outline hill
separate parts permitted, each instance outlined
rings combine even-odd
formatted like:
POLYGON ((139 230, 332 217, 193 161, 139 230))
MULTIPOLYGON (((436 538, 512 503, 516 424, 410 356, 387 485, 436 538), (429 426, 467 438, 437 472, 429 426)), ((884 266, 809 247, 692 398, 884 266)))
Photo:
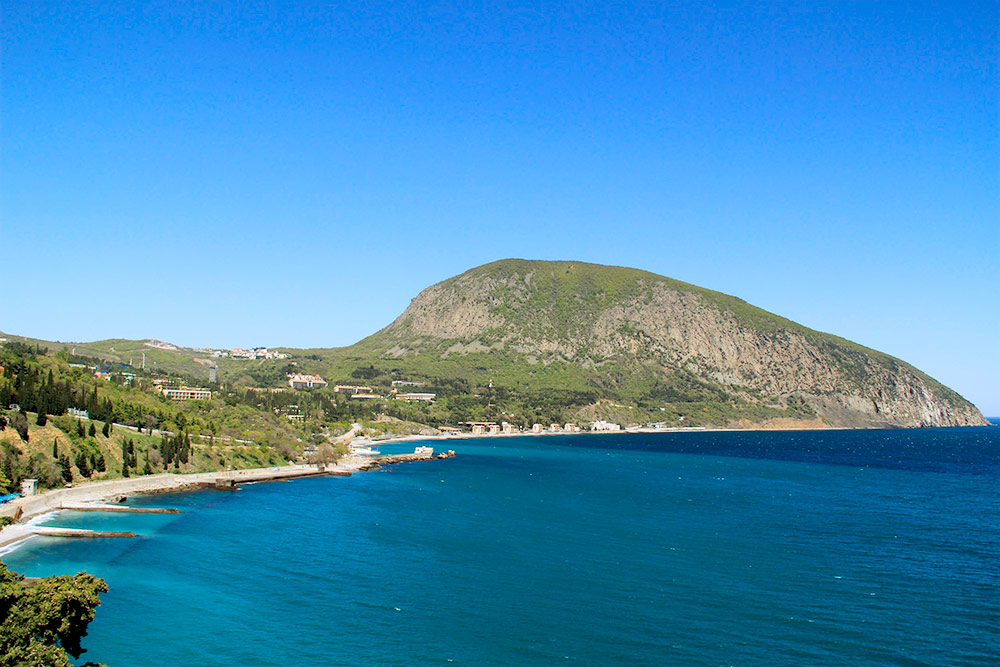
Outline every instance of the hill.
POLYGON ((978 410, 959 395, 903 361, 830 334, 817 332, 727 295, 636 269, 571 262, 504 260, 478 267, 423 290, 393 323, 353 346, 321 352, 333 377, 347 377, 368 365, 371 373, 422 378, 433 384, 446 380, 486 385, 511 393, 573 392, 577 418, 598 414, 609 407, 628 408, 674 423, 685 418, 717 426, 743 425, 775 419, 821 420, 831 426, 942 426, 986 424, 978 410))
POLYGON ((818 332, 751 305, 738 298, 637 269, 581 263, 508 259, 481 266, 424 289, 392 324, 353 345, 339 348, 290 349, 282 359, 218 358, 208 349, 190 349, 154 341, 109 340, 92 343, 57 343, 10 337, 66 356, 83 355, 134 367, 146 353, 146 373, 205 384, 210 364, 217 364, 218 386, 227 395, 258 409, 273 410, 278 399, 248 392, 247 388, 286 388, 289 372, 320 373, 332 386, 280 400, 308 404, 306 438, 360 420, 381 431, 457 424, 470 421, 505 421, 521 426, 606 419, 624 424, 732 427, 904 427, 986 425, 978 409, 959 395, 906 362, 830 334, 818 332), (332 390, 334 384, 367 386, 369 399, 356 400, 332 390), (435 394, 433 403, 393 400, 408 390, 435 394))

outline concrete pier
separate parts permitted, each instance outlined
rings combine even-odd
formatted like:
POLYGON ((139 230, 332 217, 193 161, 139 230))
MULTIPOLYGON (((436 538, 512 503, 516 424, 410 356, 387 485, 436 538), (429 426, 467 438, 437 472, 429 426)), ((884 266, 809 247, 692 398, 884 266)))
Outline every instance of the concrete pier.
POLYGON ((97 505, 67 504, 61 504, 59 510, 66 510, 86 512, 107 512, 130 513, 165 514, 179 514, 181 510, 170 508, 144 507, 135 507, 120 505, 109 505, 105 504, 97 505))
POLYGON ((44 527, 31 527, 30 532, 35 535, 51 537, 88 538, 105 538, 109 537, 120 538, 128 538, 139 537, 136 533, 125 531, 99 531, 79 529, 44 527))
POLYGON ((456 456, 454 450, 447 450, 449 451, 437 454, 415 453, 391 455, 372 456, 368 461, 360 470, 367 471, 376 469, 384 465, 388 465, 405 462, 436 460, 447 459, 456 456))

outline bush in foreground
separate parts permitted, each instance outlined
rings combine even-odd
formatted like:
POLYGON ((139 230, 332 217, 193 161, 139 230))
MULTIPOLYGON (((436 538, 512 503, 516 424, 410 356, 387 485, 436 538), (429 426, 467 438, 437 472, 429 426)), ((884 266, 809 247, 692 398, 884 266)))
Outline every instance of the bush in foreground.
POLYGON ((0 563, 0 664, 21 667, 71 667, 70 655, 77 659, 86 650, 81 647, 81 642, 100 602, 99 594, 108 590, 104 580, 85 573, 44 578, 33 584, 26 584, 22 575, 10 571, 4 564, 0 563))

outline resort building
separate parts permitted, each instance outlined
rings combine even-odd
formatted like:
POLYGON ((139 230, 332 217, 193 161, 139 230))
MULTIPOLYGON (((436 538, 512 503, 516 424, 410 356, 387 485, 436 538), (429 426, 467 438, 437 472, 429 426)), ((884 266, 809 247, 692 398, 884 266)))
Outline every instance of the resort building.
POLYGON ((550 432, 559 432, 562 430, 560 425, 558 424, 550 424, 549 429, 550 432))
POLYGON ((502 431, 500 425, 494 424, 488 427, 488 432, 491 434, 498 434, 502 431))
POLYGON ((368 400, 379 399, 380 397, 379 395, 372 393, 355 393, 350 395, 352 399, 368 400))
POLYGON ((211 390, 203 388, 191 388, 183 386, 176 388, 169 388, 161 386, 157 388, 159 393, 167 399, 176 401, 183 400, 206 400, 210 399, 212 394, 211 390))
POLYGON ((21 495, 24 497, 32 496, 36 494, 37 490, 37 479, 23 479, 21 482, 21 495))
POLYGON ((516 426, 512 424, 507 422, 502 422, 502 432, 506 434, 514 433, 518 430, 516 426))
POLYGON ((327 382, 317 375, 309 375, 297 373, 288 374, 289 380, 289 385, 294 389, 322 388, 327 386, 327 382))
POLYGON ((396 394, 395 398, 398 400, 415 401, 433 402, 437 395, 433 393, 403 393, 401 394, 396 394))
POLYGON ((347 394, 359 394, 357 393, 368 394, 373 393, 373 388, 369 386, 338 385, 335 385, 334 390, 335 392, 347 394))
POLYGON ((426 446, 416 446, 413 454, 420 455, 424 455, 429 456, 433 455, 433 448, 426 446))
POLYGON ((622 427, 618 424, 612 423, 607 422, 603 420, 598 420, 593 422, 591 426, 591 431, 620 431, 622 427))
POLYGON ((536 433, 540 433, 544 431, 544 428, 542 424, 536 423, 532 425, 532 432, 536 433))
POLYGON ((580 427, 573 423, 566 423, 562 430, 569 432, 580 432, 580 427))
POLYGON ((495 422, 460 422, 460 424, 470 427, 473 434, 485 434, 488 432, 494 432, 490 429, 497 426, 495 422))

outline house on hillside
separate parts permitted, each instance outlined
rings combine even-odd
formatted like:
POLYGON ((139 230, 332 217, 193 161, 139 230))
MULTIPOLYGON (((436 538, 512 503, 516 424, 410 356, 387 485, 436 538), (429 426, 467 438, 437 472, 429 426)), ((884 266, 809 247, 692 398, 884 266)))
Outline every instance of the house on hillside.
POLYGON ((296 373, 288 374, 290 388, 299 389, 324 388, 328 386, 326 381, 317 375, 311 375, 296 373))

